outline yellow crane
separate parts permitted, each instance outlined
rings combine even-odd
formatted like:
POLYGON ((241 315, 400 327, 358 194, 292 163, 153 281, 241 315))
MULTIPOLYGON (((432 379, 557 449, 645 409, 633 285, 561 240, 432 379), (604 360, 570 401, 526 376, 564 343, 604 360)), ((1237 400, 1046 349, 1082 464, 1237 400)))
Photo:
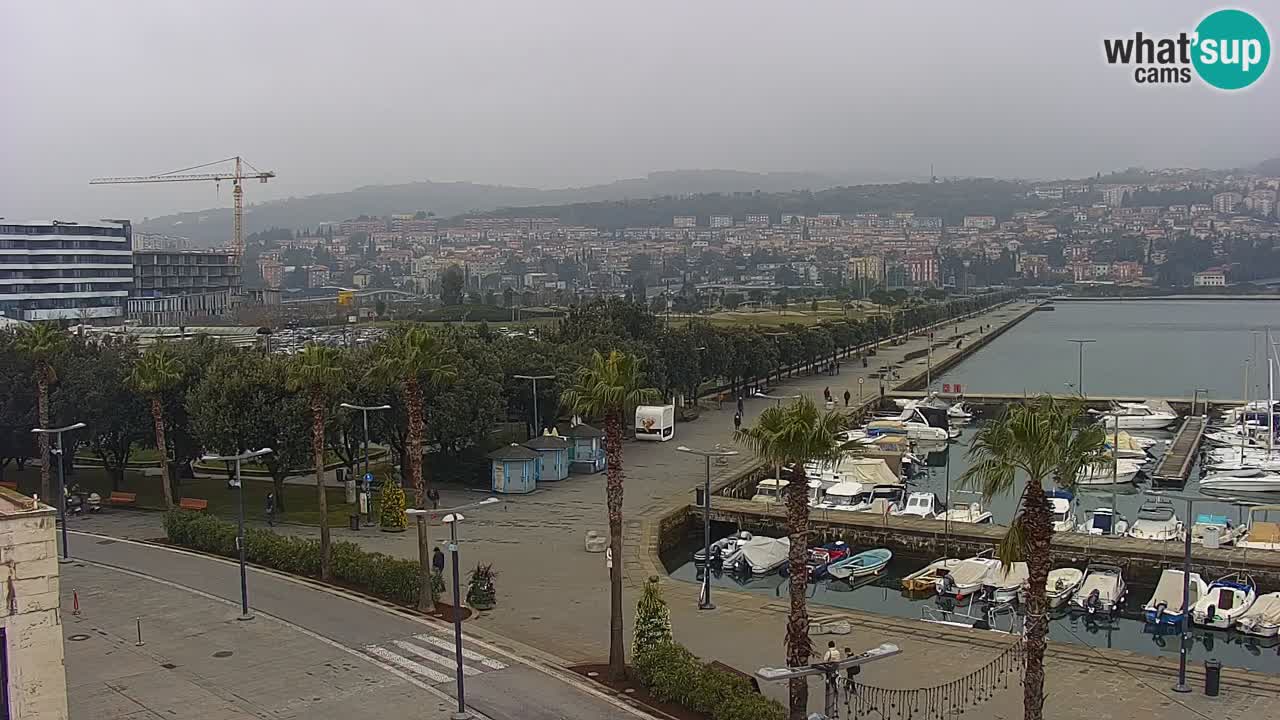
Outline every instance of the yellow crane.
POLYGON ((231 248, 233 254, 239 263, 244 251, 244 242, 242 234, 243 220, 243 197, 242 180, 258 179, 262 184, 277 176, 274 171, 260 171, 239 156, 235 157, 155 175, 118 177, 106 177, 91 179, 88 184, 128 184, 169 182, 228 181, 233 182, 234 216, 234 231, 231 248), (213 171, 192 174, 191 171, 204 169, 226 163, 234 163, 234 170, 213 171), (248 174, 244 170, 245 166, 249 168, 248 174))

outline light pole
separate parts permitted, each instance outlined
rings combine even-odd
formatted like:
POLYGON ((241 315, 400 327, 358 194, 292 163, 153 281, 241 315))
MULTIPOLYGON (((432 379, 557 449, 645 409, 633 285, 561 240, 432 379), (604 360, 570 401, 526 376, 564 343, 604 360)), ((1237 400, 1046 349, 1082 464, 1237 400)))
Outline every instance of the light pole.
POLYGON ((541 433, 541 419, 538 410, 537 381, 542 380, 555 379, 556 375, 522 375, 519 374, 512 376, 518 379, 532 380, 532 394, 534 429, 535 436, 541 433))
POLYGON ((726 450, 717 445, 715 450, 709 451, 700 450, 681 445, 677 447, 677 451, 702 456, 705 461, 705 479, 703 495, 704 524, 704 577, 703 590, 700 596, 698 606, 700 610, 712 610, 716 608, 711 601, 711 578, 710 523, 711 501, 710 493, 711 465, 712 458, 725 458, 738 455, 738 451, 732 450, 726 450))
POLYGON ((1083 359, 1084 345, 1097 342, 1096 339, 1086 338, 1068 339, 1067 341, 1078 344, 1078 377, 1077 388, 1082 398, 1085 397, 1083 381, 1083 359))
MULTIPOLYGON (((490 497, 475 503, 450 508, 450 512, 442 517, 442 521, 450 526, 450 540, 449 547, 452 559, 453 623, 454 624, 457 698, 458 706, 457 711, 451 715, 451 720, 466 720, 471 717, 466 708, 464 678, 464 657, 462 641, 461 618, 459 556, 457 530, 457 525, 465 519, 460 510, 492 504, 500 501, 495 497, 490 497)), ((407 514, 419 516, 417 521, 422 522, 424 516, 434 519, 439 513, 415 508, 406 510, 407 514)), ((430 582, 430 578, 426 578, 425 582, 430 582)))
MULTIPOLYGON (((1191 543, 1193 515, 1193 505, 1198 500, 1203 501, 1209 499, 1168 493, 1161 491, 1150 491, 1151 494, 1174 500, 1181 500, 1187 503, 1187 521, 1184 527, 1183 594, 1179 664, 1178 681, 1173 690, 1180 693, 1191 692, 1186 682, 1186 672, 1188 649, 1190 637, 1190 612, 1189 579, 1191 572, 1191 543)), ((1212 498, 1213 501, 1234 503, 1239 501, 1234 498, 1212 498)))
MULTIPOLYGON (((392 409, 390 405, 364 406, 343 402, 340 407, 351 410, 359 410, 362 414, 363 428, 364 462, 363 482, 366 499, 366 523, 372 523, 372 505, 371 492, 372 478, 370 470, 368 415, 369 411, 384 411, 392 409)), ((357 506, 357 514, 360 507, 357 506)))
POLYGON ((841 670, 857 667, 900 654, 900 646, 890 643, 885 643, 857 655, 847 654, 843 659, 832 662, 820 662, 797 668, 788 667, 780 668, 767 667, 758 669, 755 674, 759 679, 767 681, 782 681, 818 675, 824 676, 826 689, 824 714, 826 718, 834 719, 839 718, 838 687, 837 682, 841 670))
POLYGON ((56 446, 50 452, 57 456, 58 474, 58 510, 61 524, 62 556, 59 560, 60 563, 70 563, 66 515, 66 492, 64 474, 63 452, 64 448, 62 438, 64 432, 80 429, 86 427, 85 423, 78 422, 68 426, 50 429, 42 428, 34 428, 31 433, 38 434, 52 434, 56 436, 56 446))
POLYGON ((233 484, 238 490, 238 531, 236 544, 238 549, 241 592, 241 613, 238 619, 244 621, 253 619, 253 615, 249 611, 247 588, 245 533, 244 522, 244 505, 243 486, 241 478, 241 464, 243 460, 251 459, 272 453, 272 448, 264 448, 257 450, 243 452, 237 455, 221 456, 204 456, 205 461, 223 462, 234 461, 234 475, 233 484))

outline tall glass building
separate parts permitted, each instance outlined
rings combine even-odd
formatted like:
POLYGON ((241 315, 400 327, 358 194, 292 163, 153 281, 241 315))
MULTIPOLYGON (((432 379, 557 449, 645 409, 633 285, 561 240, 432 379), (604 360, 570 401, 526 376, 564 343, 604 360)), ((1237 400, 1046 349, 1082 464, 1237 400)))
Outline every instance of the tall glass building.
POLYGON ((118 321, 123 319, 126 301, 134 282, 131 230, 128 221, 85 223, 54 221, 13 222, 0 218, 0 316, 25 321, 59 320, 118 321))

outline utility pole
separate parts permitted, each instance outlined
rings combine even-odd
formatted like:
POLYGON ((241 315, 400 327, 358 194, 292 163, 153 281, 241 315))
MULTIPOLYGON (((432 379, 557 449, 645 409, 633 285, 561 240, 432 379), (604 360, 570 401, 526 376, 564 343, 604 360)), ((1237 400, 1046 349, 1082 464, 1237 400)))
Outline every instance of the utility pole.
POLYGON ((541 418, 538 411, 537 380, 553 380, 557 377, 554 375, 522 375, 518 374, 513 376, 514 378, 528 380, 532 380, 533 428, 534 426, 533 436, 536 436, 542 432, 541 423, 541 418))
POLYGON ((1067 341, 1078 344, 1078 375, 1077 390, 1082 398, 1086 397, 1083 382, 1083 361, 1084 345, 1097 342, 1095 339, 1087 338, 1079 338, 1077 339, 1070 339, 1067 341))

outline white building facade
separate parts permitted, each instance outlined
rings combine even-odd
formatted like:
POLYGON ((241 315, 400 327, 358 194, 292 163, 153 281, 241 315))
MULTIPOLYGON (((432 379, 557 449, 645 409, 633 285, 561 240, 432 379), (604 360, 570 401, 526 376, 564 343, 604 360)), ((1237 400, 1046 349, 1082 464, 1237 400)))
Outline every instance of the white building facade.
POLYGON ((0 219, 0 315, 24 321, 59 320, 118 320, 124 316, 125 302, 133 285, 133 271, 131 227, 128 222, 71 223, 59 221, 14 222, 0 219))

